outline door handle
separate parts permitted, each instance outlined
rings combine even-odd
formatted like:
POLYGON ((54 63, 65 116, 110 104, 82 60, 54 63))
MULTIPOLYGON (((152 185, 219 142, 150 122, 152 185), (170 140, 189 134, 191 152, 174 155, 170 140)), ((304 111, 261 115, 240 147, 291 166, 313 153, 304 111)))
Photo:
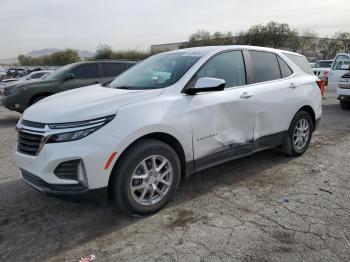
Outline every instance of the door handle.
POLYGON ((240 96, 240 98, 245 99, 247 99, 254 96, 255 95, 247 92, 243 92, 240 96))
POLYGON ((293 89, 297 87, 299 85, 294 84, 296 83, 291 83, 289 87, 293 89))

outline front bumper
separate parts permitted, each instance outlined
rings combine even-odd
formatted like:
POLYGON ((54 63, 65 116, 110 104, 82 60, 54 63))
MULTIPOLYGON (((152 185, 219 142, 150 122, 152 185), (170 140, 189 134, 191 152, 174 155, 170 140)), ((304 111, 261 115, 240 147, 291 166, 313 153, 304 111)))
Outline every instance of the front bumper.
POLYGON ((28 105, 24 105, 20 102, 20 98, 16 95, 3 95, 2 100, 2 105, 4 106, 8 109, 12 111, 16 111, 22 113, 23 113, 27 106, 28 105))
POLYGON ((52 195, 63 195, 82 194, 88 191, 106 188, 108 185, 110 175, 114 162, 107 169, 105 168, 106 162, 114 151, 117 144, 118 146, 118 139, 106 132, 102 128, 82 139, 70 142, 55 143, 49 144, 45 144, 36 156, 25 154, 17 151, 16 154, 17 163, 20 168, 22 177, 25 181, 38 190, 44 193, 52 195), (55 174, 55 170, 61 163, 72 160, 79 160, 83 163, 84 169, 84 180, 63 179, 55 174), (32 176, 26 176, 22 173, 29 174, 32 176))
POLYGON ((33 188, 40 192, 45 194, 49 196, 70 198, 80 200, 85 200, 97 202, 102 202, 106 200, 108 192, 107 191, 107 187, 96 189, 89 189, 84 186, 79 184, 75 185, 71 185, 49 184, 45 182, 45 181, 34 175, 20 168, 20 174, 23 181, 24 181, 33 188))
POLYGON ((337 96, 338 100, 348 102, 350 102, 350 89, 342 88, 338 88, 337 91, 337 96))

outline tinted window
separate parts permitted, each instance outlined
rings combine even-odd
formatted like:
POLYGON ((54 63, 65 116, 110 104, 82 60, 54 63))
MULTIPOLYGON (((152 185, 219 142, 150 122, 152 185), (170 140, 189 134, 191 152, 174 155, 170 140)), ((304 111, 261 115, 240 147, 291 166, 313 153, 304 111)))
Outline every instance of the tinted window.
POLYGON ((313 75, 314 75, 313 71, 310 65, 304 56, 287 53, 284 53, 284 55, 285 55, 290 59, 303 71, 308 74, 313 75))
POLYGON ((208 77, 224 79, 226 82, 226 87, 231 87, 245 85, 246 83, 245 69, 243 57, 241 51, 229 51, 231 52, 226 52, 218 55, 213 58, 206 63, 197 73, 196 78, 198 79, 204 77, 208 77))
POLYGON ((272 53, 267 52, 255 51, 249 51, 252 63, 253 73, 252 71, 253 77, 253 83, 269 81, 282 78, 281 77, 281 75, 276 55, 272 53))
POLYGON ((278 62, 280 66, 282 78, 288 77, 289 76, 293 74, 292 70, 290 68, 286 62, 278 56, 278 62))
POLYGON ((74 75, 76 79, 83 79, 94 78, 98 78, 98 69, 97 64, 84 64, 86 65, 81 65, 75 68, 72 72, 74 75))
POLYGON ((102 63, 103 75, 105 77, 114 77, 120 74, 120 73, 124 71, 123 69, 123 65, 120 63, 102 63))

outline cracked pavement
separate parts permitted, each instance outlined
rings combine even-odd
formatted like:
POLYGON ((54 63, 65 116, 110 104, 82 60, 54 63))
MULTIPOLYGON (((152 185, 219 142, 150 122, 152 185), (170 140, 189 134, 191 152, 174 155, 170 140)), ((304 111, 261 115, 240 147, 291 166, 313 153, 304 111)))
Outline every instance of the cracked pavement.
POLYGON ((324 112, 320 127, 315 133, 309 149, 303 156, 296 158, 286 157, 277 150, 267 150, 245 158, 232 161, 201 172, 182 183, 173 201, 164 209, 152 216, 140 218, 130 217, 123 214, 111 203, 101 206, 84 203, 75 203, 47 197, 35 191, 19 180, 18 171, 14 156, 16 135, 14 128, 20 115, 0 107, 0 261, 77 261, 92 254, 96 255, 96 261, 293 261, 350 261, 350 120, 350 111, 341 110, 334 94, 327 94, 323 108, 324 112))

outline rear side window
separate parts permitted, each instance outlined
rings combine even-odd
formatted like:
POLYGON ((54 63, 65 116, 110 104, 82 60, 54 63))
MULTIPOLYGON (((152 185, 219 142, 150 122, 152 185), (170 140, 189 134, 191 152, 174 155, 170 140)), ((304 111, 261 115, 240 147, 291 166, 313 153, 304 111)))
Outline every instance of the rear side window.
POLYGON ((97 78, 99 77, 97 64, 84 64, 86 65, 81 65, 75 68, 72 72, 74 75, 76 79, 82 79, 97 78))
POLYGON ((286 62, 281 58, 278 55, 277 57, 278 61, 281 71, 282 78, 284 78, 289 76, 293 74, 292 70, 290 68, 286 62))
POLYGON ((124 71, 123 66, 121 63, 102 63, 103 75, 105 77, 113 77, 117 76, 124 71))
POLYGON ((281 78, 281 75, 279 66, 276 55, 272 53, 261 51, 249 51, 252 63, 253 75, 253 82, 255 83, 269 81, 279 79, 281 78))
POLYGON ((231 87, 245 85, 246 81, 245 69, 243 57, 241 51, 231 51, 223 53, 217 55, 208 61, 197 73, 196 78, 198 79, 204 77, 210 77, 215 78, 224 79, 226 83, 226 87, 231 87))
POLYGON ((308 74, 313 75, 314 75, 313 71, 310 65, 304 56, 291 54, 289 53, 284 53, 284 55, 285 55, 290 59, 303 71, 308 74))

